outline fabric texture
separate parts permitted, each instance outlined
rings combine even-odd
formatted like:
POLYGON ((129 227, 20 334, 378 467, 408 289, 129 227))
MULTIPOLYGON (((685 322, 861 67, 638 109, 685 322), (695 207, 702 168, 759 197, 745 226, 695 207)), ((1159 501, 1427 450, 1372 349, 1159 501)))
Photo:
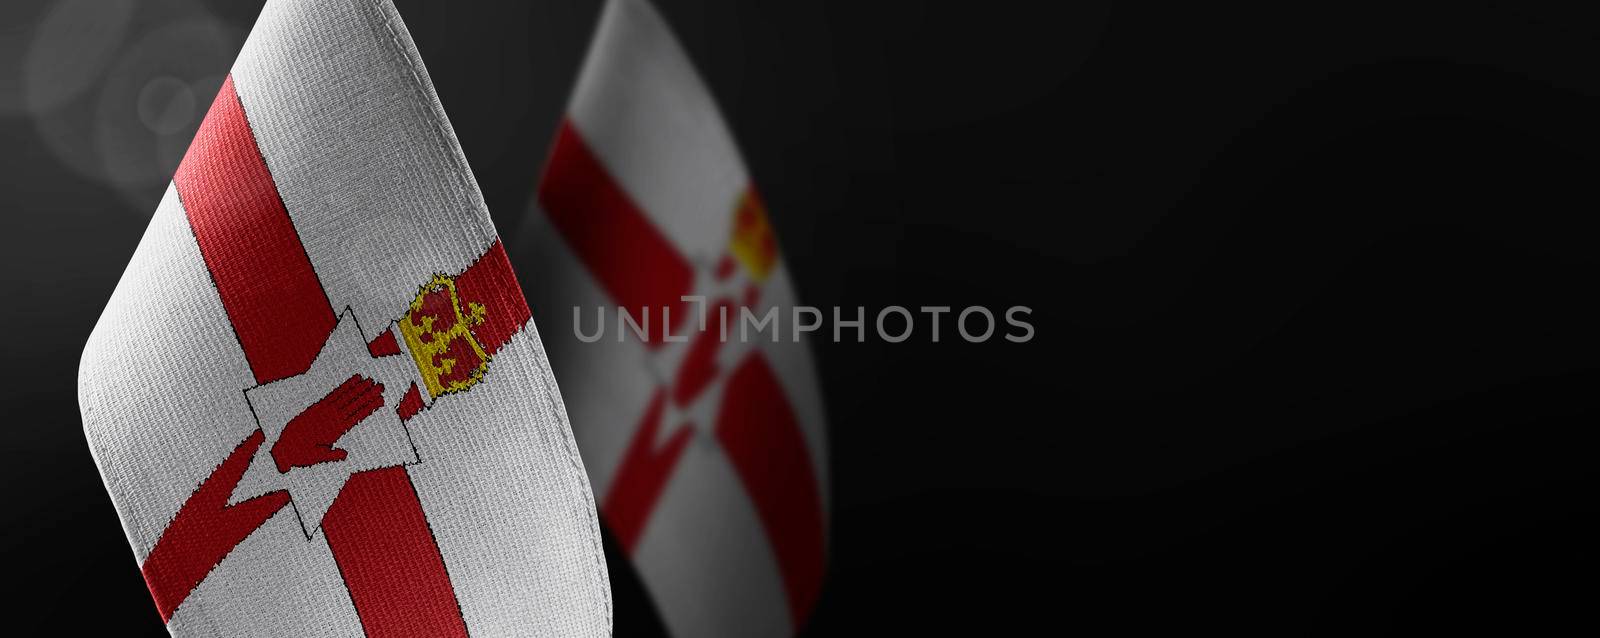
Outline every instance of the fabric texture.
POLYGON ((473 177, 405 27, 389 0, 269 0, 86 346, 80 368, 80 400, 87 439, 162 617, 174 636, 558 636, 610 634, 612 605, 593 496, 544 349, 473 177))
POLYGON ((811 355, 782 317, 783 331, 741 334, 743 314, 788 313, 797 302, 766 211, 713 99, 661 16, 644 0, 612 0, 607 4, 541 182, 536 208, 519 230, 515 253, 542 274, 540 284, 529 291, 564 389, 578 442, 601 504, 602 519, 628 553, 670 631, 677 636, 786 636, 798 632, 821 592, 827 556, 828 479, 824 413, 811 355), (637 331, 618 316, 621 311, 641 325, 637 331))

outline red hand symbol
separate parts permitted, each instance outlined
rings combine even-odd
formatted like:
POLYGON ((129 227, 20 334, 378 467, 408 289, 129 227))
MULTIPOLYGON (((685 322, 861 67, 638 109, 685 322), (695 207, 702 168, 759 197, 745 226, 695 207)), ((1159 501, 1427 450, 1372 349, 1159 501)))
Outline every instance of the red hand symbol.
POLYGON ((340 437, 357 424, 383 406, 383 385, 359 375, 354 375, 326 396, 289 421, 278 441, 272 447, 271 454, 281 474, 294 467, 307 467, 325 462, 339 461, 346 458, 347 451, 333 447, 340 437))

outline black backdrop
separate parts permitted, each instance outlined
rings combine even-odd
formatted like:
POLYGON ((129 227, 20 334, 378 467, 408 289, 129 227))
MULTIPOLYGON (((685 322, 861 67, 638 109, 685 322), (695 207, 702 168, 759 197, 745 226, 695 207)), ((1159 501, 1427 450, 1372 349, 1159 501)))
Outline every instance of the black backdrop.
MULTIPOLYGON (((1410 635, 1473 628, 1533 633, 1593 620, 1596 522, 1592 391, 1600 377, 1594 308, 1596 171, 1600 164, 1600 13, 1550 4, 1468 3, 1229 7, 1078 3, 748 2, 657 0, 720 101, 767 202, 803 301, 816 306, 1030 305, 1038 334, 1032 342, 814 343, 829 409, 833 505, 829 579, 807 635, 1065 632, 1105 635, 1206 628, 1265 635, 1410 635)), ((136 6, 112 45, 99 30, 49 27, 66 3, 8 0, 0 12, 0 198, 5 210, 4 344, 0 546, 5 551, 7 626, 51 634, 92 624, 122 636, 163 632, 82 438, 73 387, 78 356, 200 114, 175 93, 139 89, 150 77, 175 76, 208 102, 262 2, 147 0, 136 6)), ((598 1, 399 2, 504 236, 515 234, 598 11, 598 1)), ((619 636, 654 635, 660 628, 626 564, 612 555, 619 636)))

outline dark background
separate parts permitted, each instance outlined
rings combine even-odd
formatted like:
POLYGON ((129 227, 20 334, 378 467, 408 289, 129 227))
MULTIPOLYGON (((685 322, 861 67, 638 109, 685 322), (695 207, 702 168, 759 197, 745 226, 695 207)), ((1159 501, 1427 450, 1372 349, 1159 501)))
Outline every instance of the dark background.
MULTIPOLYGON (((830 573, 807 635, 963 633, 1129 635, 1197 628, 1260 635, 1417 635, 1472 629, 1536 634, 1596 625, 1596 410, 1596 172, 1600 165, 1600 12, 1544 3, 1335 4, 1321 7, 1039 3, 657 1, 719 100, 767 202, 803 302, 816 306, 1030 305, 1038 334, 1032 342, 814 343, 829 408, 833 501, 830 573)), ((179 0, 0 2, 0 206, 4 206, 4 313, 0 483, 7 495, 0 525, 12 631, 54 634, 91 625, 129 636, 163 634, 82 436, 74 392, 78 353, 261 2, 179 0)), ((598 1, 399 2, 503 234, 514 235, 601 5, 598 1)), ((660 631, 626 562, 611 556, 620 637, 660 631)))

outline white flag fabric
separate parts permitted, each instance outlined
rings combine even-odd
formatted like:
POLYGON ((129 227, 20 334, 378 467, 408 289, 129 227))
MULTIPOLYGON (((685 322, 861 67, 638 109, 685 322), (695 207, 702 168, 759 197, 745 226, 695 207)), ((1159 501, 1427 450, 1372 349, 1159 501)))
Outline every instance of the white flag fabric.
POLYGON ((789 329, 795 294, 762 203, 708 90, 659 14, 644 0, 612 0, 607 4, 539 188, 538 208, 518 231, 517 253, 541 274, 528 293, 557 370, 605 523, 627 551, 670 632, 685 637, 787 636, 798 630, 817 601, 826 569, 828 506, 824 415, 811 355, 789 329), (781 313, 775 325, 754 329, 771 312, 781 313))
POLYGON ((543 347, 479 191, 409 35, 389 0, 269 0, 210 110, 87 345, 80 366, 80 399, 87 439, 163 620, 174 636, 565 636, 610 634, 611 600, 593 497, 543 347))

